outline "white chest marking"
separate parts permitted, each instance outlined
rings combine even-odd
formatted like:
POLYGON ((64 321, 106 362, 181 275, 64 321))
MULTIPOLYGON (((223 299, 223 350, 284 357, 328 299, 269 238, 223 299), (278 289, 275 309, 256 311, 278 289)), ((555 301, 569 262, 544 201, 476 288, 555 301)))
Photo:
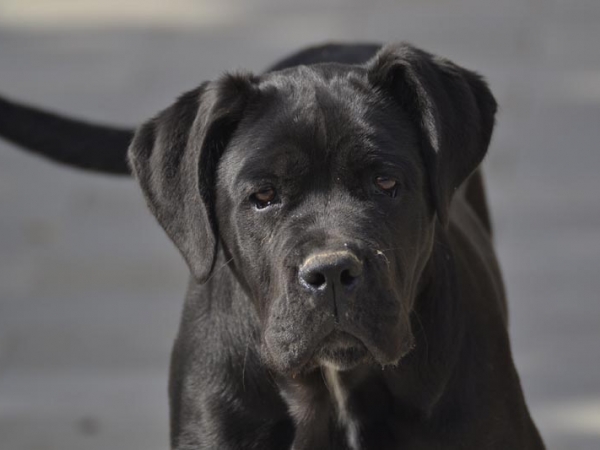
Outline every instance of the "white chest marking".
POLYGON ((333 398, 337 412, 339 422, 346 430, 346 437, 349 445, 352 450, 360 450, 359 430, 359 426, 356 420, 351 415, 347 407, 348 393, 341 384, 338 371, 331 367, 324 367, 323 372, 333 398))

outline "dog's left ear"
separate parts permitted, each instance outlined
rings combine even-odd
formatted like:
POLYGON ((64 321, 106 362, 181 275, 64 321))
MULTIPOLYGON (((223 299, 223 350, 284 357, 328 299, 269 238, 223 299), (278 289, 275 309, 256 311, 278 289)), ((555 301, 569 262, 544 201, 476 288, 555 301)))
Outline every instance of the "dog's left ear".
POLYGON ((199 282, 205 282, 210 275, 216 259, 218 240, 217 222, 215 216, 215 192, 216 170, 219 159, 242 116, 248 101, 255 89, 257 78, 251 75, 227 75, 215 82, 205 83, 198 88, 183 95, 171 106, 143 125, 137 131, 129 149, 129 161, 150 209, 184 257, 192 273, 199 282))
POLYGON ((374 86, 384 90, 394 97, 405 110, 421 134, 421 144, 430 180, 434 204, 439 219, 445 226, 448 221, 450 203, 454 193, 460 185, 478 166, 486 154, 492 134, 497 104, 487 85, 479 75, 456 65, 449 61, 435 56, 406 44, 397 44, 384 47, 367 65, 369 81, 374 86))

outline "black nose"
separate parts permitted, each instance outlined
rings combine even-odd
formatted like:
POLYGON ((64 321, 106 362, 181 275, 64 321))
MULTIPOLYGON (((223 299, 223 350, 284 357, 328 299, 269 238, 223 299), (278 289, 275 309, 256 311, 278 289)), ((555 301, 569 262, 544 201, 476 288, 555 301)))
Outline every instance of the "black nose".
POLYGON ((354 289, 359 283, 363 269, 363 264, 354 253, 346 250, 341 251, 321 252, 309 256, 300 267, 299 272, 300 282, 307 288, 311 290, 323 290, 327 288, 332 288, 339 293, 343 289, 354 289))

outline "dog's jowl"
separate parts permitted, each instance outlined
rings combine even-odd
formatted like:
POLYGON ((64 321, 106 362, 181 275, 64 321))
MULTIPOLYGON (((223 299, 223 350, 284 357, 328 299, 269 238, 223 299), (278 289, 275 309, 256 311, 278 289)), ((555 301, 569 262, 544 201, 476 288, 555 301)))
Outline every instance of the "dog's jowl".
POLYGON ((192 90, 133 132, 88 124, 0 99, 0 135, 45 156, 82 168, 118 173, 134 173, 153 214, 187 261, 191 277, 179 333, 172 355, 170 388, 172 444, 173 449, 416 450, 437 449, 542 450, 543 444, 528 412, 511 356, 504 291, 491 240, 491 226, 479 165, 487 152, 495 120, 496 102, 481 76, 404 43, 382 47, 371 45, 330 45, 303 50, 260 75, 246 73, 224 76, 192 90), (25 130, 40 129, 36 137, 25 130))

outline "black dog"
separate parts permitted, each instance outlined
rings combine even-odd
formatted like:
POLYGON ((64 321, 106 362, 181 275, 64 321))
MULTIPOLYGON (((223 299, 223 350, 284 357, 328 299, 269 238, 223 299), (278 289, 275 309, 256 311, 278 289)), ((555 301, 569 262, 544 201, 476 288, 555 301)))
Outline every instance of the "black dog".
MULTIPOLYGON (((305 50, 277 64, 263 75, 231 74, 189 92, 137 130, 128 151, 130 166, 141 186, 150 208, 187 261, 192 273, 179 335, 173 351, 170 382, 172 447, 176 449, 420 449, 543 449, 543 444, 527 410, 511 356, 503 285, 491 242, 491 230, 479 166, 486 153, 493 129, 496 101, 479 75, 405 44, 382 47, 371 45, 331 45, 305 50)), ((70 165, 113 173, 130 173, 125 154, 133 132, 85 124, 3 100, 0 104, 0 134, 18 144, 70 165)))

